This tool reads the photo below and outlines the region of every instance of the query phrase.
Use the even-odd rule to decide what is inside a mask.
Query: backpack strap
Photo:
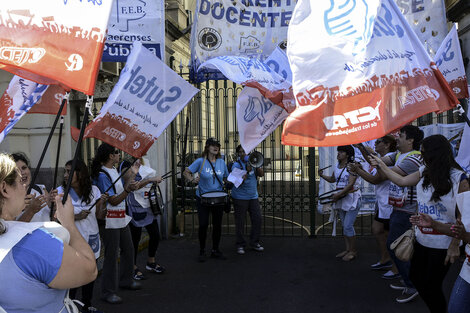
[[[117,193],[115,186],[113,183],[113,179],[112,178],[108,172],[102,169],[100,169],[100,173],[104,173],[109,179],[112,185],[112,188],[115,194]]]

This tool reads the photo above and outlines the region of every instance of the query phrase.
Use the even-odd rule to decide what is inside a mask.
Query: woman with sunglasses
[[[126,201],[128,212],[132,219],[129,225],[132,237],[134,248],[134,279],[139,280],[146,278],[136,265],[136,260],[143,227],[145,227],[149,235],[148,256],[146,266],[146,270],[154,273],[161,274],[165,272],[165,268],[156,262],[155,257],[158,248],[160,237],[160,232],[157,217],[152,211],[150,204],[149,194],[153,183],[158,184],[163,181],[160,176],[156,176],[156,171],[149,167],[144,165],[144,161],[141,157],[132,164],[133,171],[129,170],[124,174],[122,179],[125,184],[129,182],[137,182],[137,190],[131,193],[127,196]],[[123,172],[125,168],[131,167],[131,162],[126,160],[121,163],[119,171]]]
[[[413,256],[411,260],[410,278],[422,298],[427,305],[431,312],[446,312],[447,308],[445,297],[442,290],[442,283],[450,266],[459,256],[459,239],[453,238],[452,226],[460,215],[459,211],[467,208],[458,208],[456,200],[458,193],[470,190],[466,175],[454,159],[451,145],[443,135],[432,135],[422,140],[421,152],[425,164],[418,171],[406,176],[399,175],[385,165],[381,159],[375,156],[371,156],[371,164],[378,167],[391,181],[399,186],[412,186],[416,185],[419,215],[412,216],[410,220],[413,225],[417,225],[416,231],[416,239]]]
[[[224,183],[228,175],[228,169],[223,159],[221,158],[220,145],[219,141],[213,138],[209,138],[206,142],[202,157],[195,160],[189,167],[185,169],[184,174],[186,181],[199,185],[196,192],[196,203],[198,211],[199,229],[198,234],[199,236],[200,250],[198,261],[203,263],[206,259],[205,252],[205,248],[209,218],[209,214],[212,214],[212,245],[211,258],[214,258],[223,260],[225,257],[219,249],[223,211],[223,205],[203,205],[201,202],[201,197],[204,193],[217,191],[222,192],[224,189]]]
[[[107,209],[107,214],[105,220],[105,226],[100,226],[100,231],[102,235],[105,251],[104,257],[102,287],[102,299],[109,303],[114,304],[121,303],[122,299],[117,295],[118,283],[120,288],[135,290],[142,288],[140,284],[133,280],[134,250],[131,235],[128,224],[131,219],[125,212],[125,198],[132,192],[137,189],[137,182],[131,182],[124,186],[119,178],[119,174],[115,167],[120,162],[120,151],[108,144],[104,143],[98,147],[92,163],[92,172],[93,184],[97,186],[102,194],[107,193],[109,194]],[[119,265],[120,273],[118,277],[118,259],[120,256],[120,263]]]

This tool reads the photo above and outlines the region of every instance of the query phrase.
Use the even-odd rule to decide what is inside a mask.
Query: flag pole
[[[47,140],[36,168],[33,174],[31,182],[28,188],[27,194],[30,194],[32,187],[34,184],[37,177],[47,150],[51,140],[53,134],[54,134],[55,130],[63,109],[69,97],[69,92],[67,92],[62,100],[62,102],[59,109],[53,124]]]
[[[84,132],[88,122],[88,118],[90,114],[91,107],[93,102],[93,96],[88,96],[87,94],[87,100],[86,102],[84,115],[76,148],[73,160],[72,161],[71,171],[68,178],[67,183],[65,187],[62,203],[65,204],[71,185],[72,180],[73,176],[75,170],[79,152],[83,140]]]
[[[58,166],[60,154],[61,143],[64,121],[64,116],[61,116],[59,130],[58,146],[57,150],[56,161],[55,166],[53,183],[52,187],[53,189],[56,187],[57,183],[58,170]],[[50,220],[53,221],[54,219],[54,202],[51,203],[50,212]]]

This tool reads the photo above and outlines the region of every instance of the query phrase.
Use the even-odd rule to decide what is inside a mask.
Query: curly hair
[[[79,158],[76,163],[75,172],[77,176],[79,188],[78,192],[83,202],[89,204],[92,200],[92,184],[89,173],[88,168],[84,161]],[[74,160],[69,160],[64,166],[71,166]],[[66,182],[64,179],[63,185],[65,188]]]
[[[16,180],[18,176],[18,172],[17,168],[16,163],[12,157],[8,154],[0,153],[0,182],[4,182],[11,186],[16,186]],[[6,232],[6,225],[4,224],[2,219],[0,219],[0,235]],[[1,217],[3,207],[4,199],[0,193],[0,215]]]
[[[106,143],[102,143],[97,149],[95,156],[93,159],[91,167],[91,174],[93,178],[98,178],[100,170],[102,166],[105,162],[109,160],[109,155],[114,153],[115,149],[114,147]]]
[[[430,200],[433,201],[439,201],[441,196],[444,196],[452,190],[451,171],[452,168],[463,170],[457,163],[454,158],[451,146],[446,137],[442,135],[433,135],[425,138],[422,142],[422,154],[425,165],[425,169],[423,172],[423,189],[427,189],[431,184],[434,190]]]

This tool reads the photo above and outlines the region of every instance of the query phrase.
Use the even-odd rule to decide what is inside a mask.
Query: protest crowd
[[[185,213],[184,201],[193,199],[197,222],[198,251],[194,251],[194,262],[223,261],[233,256],[223,251],[223,220],[230,219],[234,226],[233,251],[241,258],[251,250],[265,257],[262,236],[263,215],[259,185],[268,172],[263,154],[258,151],[279,128],[284,146],[311,147],[319,161],[318,174],[310,174],[310,183],[321,186],[312,197],[320,214],[329,215],[333,237],[340,227],[345,249],[332,253],[340,263],[348,266],[361,257],[357,221],[364,207],[371,204],[364,184],[373,187],[371,231],[376,241],[378,259],[371,266],[398,295],[389,301],[406,304],[420,297],[431,313],[470,313],[470,121],[468,117],[469,89],[465,71],[468,61],[460,45],[470,47],[460,36],[470,30],[447,22],[445,0],[427,1],[370,0],[358,1],[326,0],[196,0],[194,22],[179,33],[183,36],[191,30],[191,62],[188,82],[165,64],[165,1],[104,1],[4,0],[0,5],[0,70],[14,75],[0,100],[0,143],[9,141],[0,150],[0,313],[103,312],[99,304],[126,305],[121,290],[140,291],[143,281],[154,275],[171,275],[169,264],[160,264],[159,249],[169,218],[162,188],[180,185],[164,195],[183,197],[183,207],[172,209]],[[243,87],[231,100],[222,99],[236,108],[229,136],[218,139],[210,129],[222,116],[215,104],[219,96],[208,93],[203,100],[199,88],[204,81],[225,79]],[[14,136],[18,122],[26,113],[56,115],[40,157]],[[170,124],[182,113],[186,114],[184,141],[179,160],[162,160],[174,166],[166,174],[147,153],[159,141],[168,159]],[[92,116],[93,97],[101,62],[126,62],[100,110]],[[427,114],[441,114],[456,111],[463,123],[460,133],[452,138],[442,131],[423,131],[416,121]],[[82,116],[77,117],[79,128],[68,125],[70,137],[62,133],[70,95],[81,92],[87,97]],[[54,173],[40,170],[59,119],[60,123]],[[199,138],[197,158],[187,159],[188,132],[207,122],[207,136]],[[442,285],[453,263],[463,263],[448,300]],[[190,108],[202,108],[203,101],[211,118],[195,121]],[[456,0],[464,16],[470,16],[470,6],[463,0]],[[139,253],[144,254],[145,266],[137,261]],[[184,221],[179,227],[180,236],[184,236]],[[194,196],[185,193],[185,187],[195,191]],[[147,243],[141,252],[142,237]],[[89,158],[84,161],[85,145]]]

